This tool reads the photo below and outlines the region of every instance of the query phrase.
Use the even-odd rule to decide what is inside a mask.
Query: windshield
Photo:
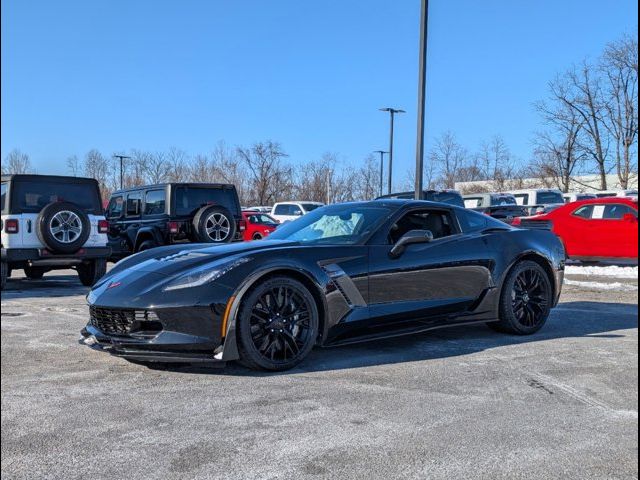
[[[261,213],[253,213],[248,215],[248,219],[250,223],[255,224],[278,224],[277,220],[274,219],[268,215]]]
[[[491,205],[494,206],[502,206],[517,205],[517,203],[515,197],[508,195],[496,195],[491,197]]]
[[[233,188],[219,187],[180,186],[175,189],[175,209],[176,215],[192,216],[203,206],[208,205],[220,205],[226,208],[233,214],[237,214],[239,207],[237,201],[237,195]]]
[[[537,192],[537,204],[543,205],[554,204],[560,204],[564,203],[564,198],[560,192]]]
[[[372,206],[353,204],[342,204],[320,208],[294,221],[282,224],[275,232],[270,235],[270,239],[294,241],[309,244],[336,244],[351,245],[356,244],[368,237],[388,216],[393,211],[385,207]]]
[[[303,208],[306,212],[310,212],[324,205],[315,204],[303,203],[305,204],[301,204]]]
[[[462,197],[460,193],[451,191],[443,191],[439,192],[427,192],[424,198],[426,200],[443,203],[464,207],[464,202]]]
[[[47,179],[40,181],[16,181],[13,185],[12,194],[12,210],[16,212],[29,213],[38,213],[48,204],[54,202],[70,202],[75,204],[88,214],[100,215],[103,211],[97,186],[92,182],[73,182]]]

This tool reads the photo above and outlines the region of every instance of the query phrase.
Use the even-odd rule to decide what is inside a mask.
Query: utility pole
[[[130,159],[131,157],[123,155],[115,155],[114,153],[113,158],[117,158],[119,159],[120,167],[120,189],[124,188],[123,187],[124,165],[124,160],[126,159]]]
[[[393,149],[394,127],[394,117],[396,113],[406,113],[404,110],[391,108],[391,107],[379,108],[380,111],[390,112],[390,132],[389,149],[388,156],[389,160],[388,183],[388,193],[391,194],[392,192],[392,178],[393,156]]]
[[[428,0],[422,0],[421,4],[420,35],[419,64],[418,99],[417,134],[416,155],[415,190],[415,199],[419,200],[422,199],[424,164],[424,144],[425,120],[426,73],[427,53],[428,2]]]
[[[384,154],[387,154],[388,152],[380,150],[373,152],[375,153],[379,153],[380,155],[380,167],[379,188],[379,196],[383,196],[383,185],[384,163],[384,159],[383,161]]]

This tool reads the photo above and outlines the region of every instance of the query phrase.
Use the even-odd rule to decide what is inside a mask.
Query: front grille
[[[144,310],[104,308],[100,307],[90,306],[90,324],[102,332],[108,335],[128,335],[134,332],[147,329],[143,327],[150,324],[157,324],[157,317],[154,313]],[[154,330],[162,329],[157,327]]]

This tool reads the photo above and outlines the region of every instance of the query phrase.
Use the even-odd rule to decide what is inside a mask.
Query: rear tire
[[[42,267],[30,267],[28,266],[23,269],[27,278],[34,280],[38,280],[43,278],[43,276],[48,270]]]
[[[289,277],[278,276],[260,283],[249,291],[243,301],[237,319],[236,327],[238,342],[238,348],[242,364],[252,369],[261,370],[279,371],[291,369],[303,361],[315,345],[319,326],[319,313],[314,297],[304,285]]]
[[[500,321],[488,323],[489,327],[499,332],[520,335],[529,335],[537,332],[543,327],[548,318],[553,300],[551,282],[546,272],[538,263],[531,261],[524,261],[515,265],[509,273],[503,284],[500,300],[499,315]]]
[[[136,252],[140,252],[154,248],[157,246],[155,242],[151,240],[146,240],[141,243],[140,244],[137,249]]]
[[[260,240],[264,237],[259,233],[257,233],[253,235],[252,239],[255,240]]]
[[[91,287],[103,276],[106,274],[106,259],[97,259],[89,262],[90,263],[79,265],[77,268],[77,272],[80,280],[83,285]]]

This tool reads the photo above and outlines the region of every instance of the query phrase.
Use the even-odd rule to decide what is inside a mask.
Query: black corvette
[[[441,327],[486,322],[498,331],[514,334],[533,334],[545,324],[551,308],[557,304],[562,286],[565,254],[561,241],[550,231],[519,230],[477,212],[439,203],[398,199],[326,206],[280,227],[266,240],[226,245],[194,244],[163,247],[142,252],[119,262],[89,293],[90,321],[81,333],[83,344],[138,362],[201,362],[241,360],[247,367],[282,371],[302,361],[314,346],[330,346],[418,332]]]

